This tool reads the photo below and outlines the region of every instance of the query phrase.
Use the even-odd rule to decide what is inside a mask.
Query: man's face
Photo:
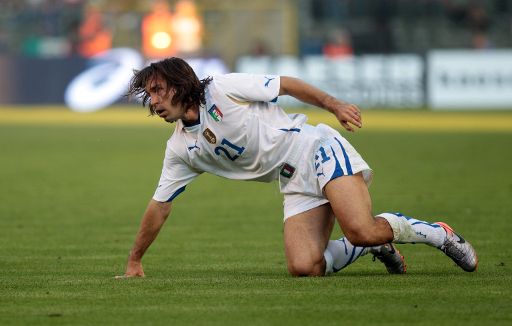
[[[165,80],[159,76],[155,76],[149,80],[150,81],[146,84],[145,91],[149,94],[151,102],[150,103],[155,113],[166,121],[172,123],[179,119],[183,119],[184,114],[186,110],[180,104],[174,105],[170,104],[175,93],[175,89],[171,88],[168,92],[167,89],[167,84]]]

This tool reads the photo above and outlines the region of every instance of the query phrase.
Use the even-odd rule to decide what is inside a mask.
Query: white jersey
[[[280,87],[280,77],[271,75],[228,74],[214,77],[206,89],[206,105],[199,108],[199,123],[193,126],[184,126],[181,120],[177,120],[175,130],[168,141],[160,181],[153,198],[160,202],[171,201],[184,190],[186,185],[203,172],[207,172],[231,179],[264,181],[269,182],[277,179],[286,162],[298,162],[301,147],[306,138],[302,129],[307,119],[304,115],[287,115],[276,103]]]

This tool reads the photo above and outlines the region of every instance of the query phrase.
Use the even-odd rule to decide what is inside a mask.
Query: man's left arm
[[[146,251],[156,238],[159,232],[170,213],[171,209],[171,202],[159,202],[151,199],[144,214],[132,249],[130,252],[127,263],[125,274],[114,278],[140,277],[144,277],[144,273],[141,261]]]
[[[280,84],[279,95],[289,95],[303,102],[326,110],[334,114],[343,127],[347,130],[352,132],[355,131],[354,126],[361,128],[362,126],[362,122],[361,113],[358,107],[353,104],[346,103],[307,83],[297,78],[282,76],[280,78]]]

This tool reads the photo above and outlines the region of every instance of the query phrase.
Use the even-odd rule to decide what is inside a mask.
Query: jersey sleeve
[[[158,185],[152,199],[161,202],[170,202],[185,190],[186,186],[200,174],[192,169],[168,148],[166,151],[166,155],[163,164],[161,176]]]
[[[225,94],[232,101],[238,104],[246,102],[276,102],[279,95],[280,85],[280,77],[275,75],[263,75],[239,73],[233,73],[215,77],[214,79],[217,90]]]

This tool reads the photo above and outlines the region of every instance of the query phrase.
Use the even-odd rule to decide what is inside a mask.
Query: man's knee
[[[313,259],[309,258],[293,259],[288,261],[288,270],[291,275],[299,277],[302,276],[323,276],[325,273],[325,261],[322,255],[321,257],[317,257]]]

